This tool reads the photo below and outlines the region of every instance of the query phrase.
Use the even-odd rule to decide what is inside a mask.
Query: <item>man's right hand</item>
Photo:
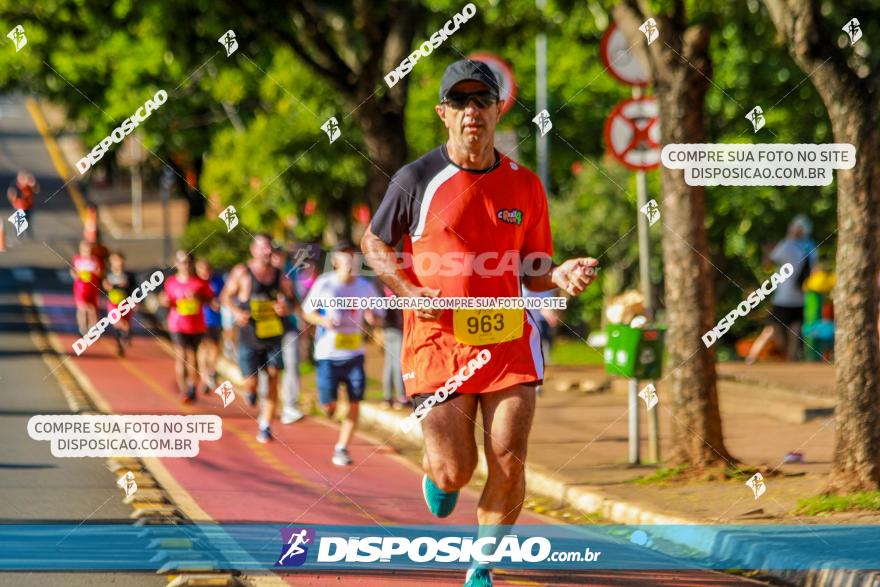
[[[413,286],[406,289],[405,294],[406,297],[422,297],[435,298],[440,297],[441,290],[424,287]],[[441,309],[416,309],[416,315],[419,319],[428,320],[436,320],[440,317]]]

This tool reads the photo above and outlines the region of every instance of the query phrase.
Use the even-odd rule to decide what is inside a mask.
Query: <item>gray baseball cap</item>
[[[457,61],[449,65],[442,76],[439,95],[441,101],[445,98],[453,87],[457,84],[463,81],[477,81],[485,84],[497,100],[500,95],[499,84],[492,70],[485,62],[465,59]]]

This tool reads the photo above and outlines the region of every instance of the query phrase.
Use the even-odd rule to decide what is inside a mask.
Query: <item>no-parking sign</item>
[[[660,163],[660,129],[658,119],[658,106],[655,98],[651,97],[624,100],[614,108],[606,121],[604,129],[605,141],[610,153],[619,161],[631,169],[644,171],[656,168]]]
[[[492,70],[500,84],[499,93],[500,98],[503,103],[502,108],[502,114],[510,110],[514,103],[516,95],[516,88],[514,75],[512,69],[503,59],[496,55],[489,53],[475,53],[468,56],[468,59],[485,62]]]
[[[645,69],[632,52],[624,33],[612,22],[602,37],[600,45],[600,55],[608,70],[616,79],[628,85],[644,87],[650,83],[650,78]]]

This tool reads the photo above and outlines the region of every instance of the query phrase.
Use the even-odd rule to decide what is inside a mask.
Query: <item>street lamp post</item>
[[[167,263],[171,257],[170,244],[169,213],[170,190],[174,182],[174,173],[167,165],[163,170],[160,182],[160,194],[162,210],[163,255],[163,262]]]
[[[547,38],[545,32],[539,32],[536,38],[536,111],[540,112],[547,109]],[[538,175],[544,187],[545,193],[550,194],[549,160],[550,156],[549,149],[549,135],[542,133],[537,133],[536,138]],[[536,6],[543,16],[544,9],[546,0],[536,0]]]

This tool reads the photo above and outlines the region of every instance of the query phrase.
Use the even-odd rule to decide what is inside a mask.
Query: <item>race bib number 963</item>
[[[453,311],[453,325],[455,337],[458,342],[473,346],[479,346],[515,340],[523,335],[524,310],[518,309],[462,310]]]

